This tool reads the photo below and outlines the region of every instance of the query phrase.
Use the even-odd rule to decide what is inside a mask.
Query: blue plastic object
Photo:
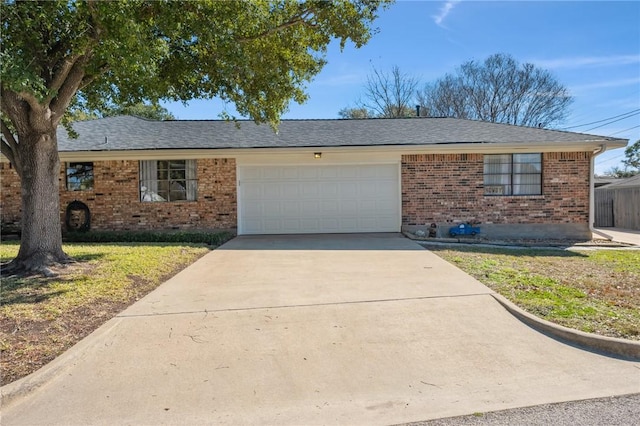
[[[480,227],[476,227],[469,224],[460,224],[450,228],[449,231],[450,236],[454,237],[460,235],[469,235],[474,236],[480,233]]]

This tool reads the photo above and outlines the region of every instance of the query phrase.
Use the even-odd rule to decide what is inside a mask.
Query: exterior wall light
[[[319,159],[322,157],[322,153],[320,152],[314,152],[314,158]]]

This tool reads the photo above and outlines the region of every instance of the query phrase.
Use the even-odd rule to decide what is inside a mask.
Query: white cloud
[[[640,64],[640,55],[635,54],[633,55],[596,56],[591,56],[571,57],[555,59],[542,59],[538,60],[534,59],[529,61],[541,67],[549,69],[569,68],[592,67],[616,66],[636,64]]]
[[[461,0],[450,0],[446,2],[441,8],[438,14],[433,16],[434,22],[439,26],[444,27],[443,23],[444,21],[451,11]]]

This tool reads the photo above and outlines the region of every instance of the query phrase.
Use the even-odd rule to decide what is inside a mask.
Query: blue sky
[[[568,88],[575,99],[568,120],[558,127],[574,131],[630,139],[632,143],[640,138],[640,2],[588,1],[505,1],[501,2],[475,1],[399,1],[380,13],[375,25],[379,30],[367,45],[357,50],[350,44],[341,53],[337,43],[330,46],[327,57],[328,63],[320,74],[306,87],[310,98],[304,105],[292,104],[283,118],[337,118],[338,111],[346,106],[352,106],[362,93],[363,84],[373,67],[387,72],[396,64],[402,72],[419,78],[423,84],[436,79],[470,59],[483,60],[493,53],[508,53],[520,62],[529,62],[551,71],[557,79]],[[178,119],[217,119],[222,111],[237,116],[233,107],[216,100],[197,100],[184,106],[179,103],[164,104]],[[596,173],[602,173],[624,160],[624,149],[608,151],[596,159]]]

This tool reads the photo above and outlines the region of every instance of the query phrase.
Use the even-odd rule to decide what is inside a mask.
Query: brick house
[[[208,229],[233,229],[242,234],[374,232],[413,231],[437,223],[439,235],[445,235],[449,226],[466,221],[480,221],[483,234],[491,238],[591,238],[590,225],[593,221],[593,158],[605,149],[625,147],[627,140],[575,133],[448,118],[375,119],[361,120],[283,120],[276,134],[268,126],[246,121],[152,121],[128,115],[75,123],[78,139],[69,138],[65,130],[59,129],[61,221],[64,225],[69,203],[79,200],[89,208],[93,230]],[[14,170],[4,157],[1,166],[2,222],[20,221],[20,183]]]

